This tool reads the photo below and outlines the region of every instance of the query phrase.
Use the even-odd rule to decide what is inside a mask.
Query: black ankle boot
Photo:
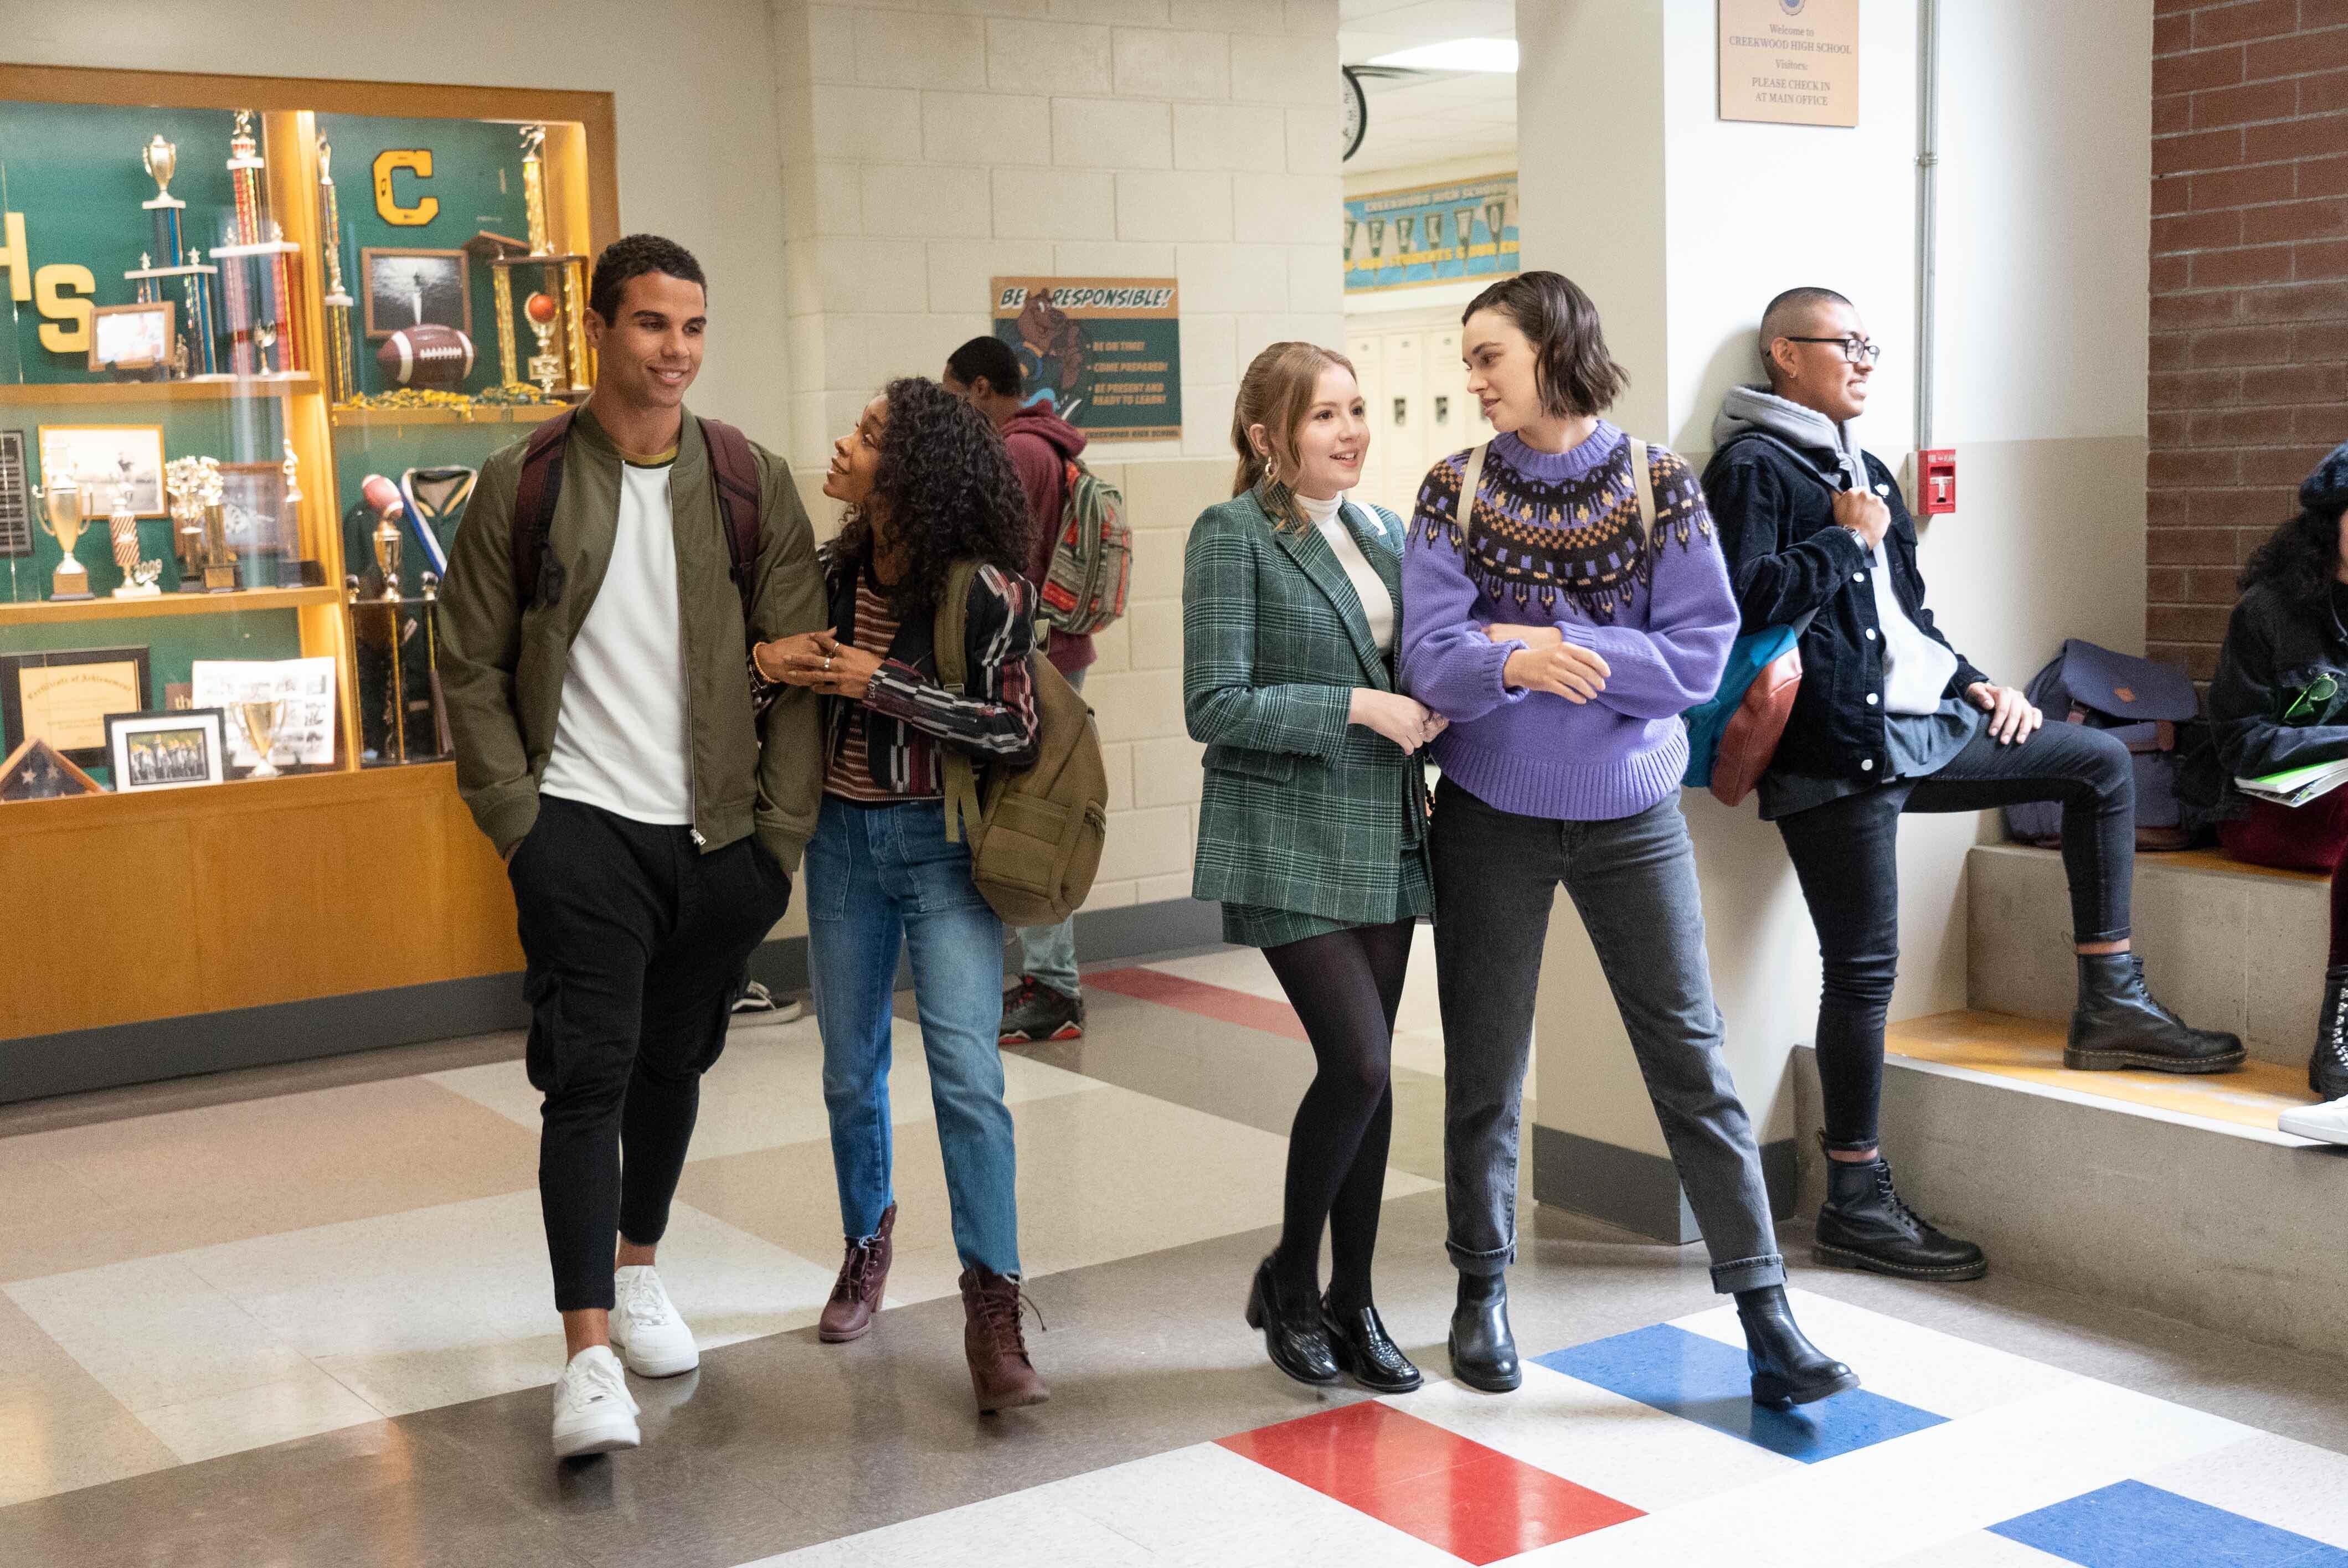
[[[1737,1314],[1747,1342],[1752,1397],[1756,1403],[1778,1409],[1814,1402],[1859,1387],[1859,1378],[1848,1366],[1827,1356],[1807,1339],[1794,1319],[1782,1286],[1735,1292]]]
[[[1339,1312],[1323,1296],[1320,1307],[1324,1331],[1338,1366],[1360,1386],[1376,1393],[1400,1393],[1418,1389],[1424,1380],[1420,1372],[1391,1340],[1374,1305]]]
[[[1521,1383],[1521,1372],[1507,1310],[1507,1292],[1504,1274],[1477,1275],[1460,1275],[1455,1312],[1450,1326],[1448,1349],[1456,1379],[1483,1391],[1504,1392],[1517,1389]]]
[[[1895,1190],[1889,1163],[1879,1157],[1865,1163],[1827,1160],[1828,1193],[1814,1230],[1817,1260],[1898,1276],[1939,1281],[1979,1279],[1987,1272],[1984,1253],[1975,1245],[1943,1234],[1907,1206]]]
[[[2070,1027],[2064,1065],[2074,1070],[2100,1071],[2136,1067],[2178,1073],[2205,1073],[2229,1071],[2243,1062],[2246,1052],[2236,1034],[2192,1028],[2152,996],[2144,983],[2142,960],[2131,952],[2077,956],[2078,1001]]]
[[[2333,965],[2327,969],[2316,1043],[2309,1067],[2309,1089],[2324,1102],[2348,1096],[2348,965]]]
[[[1341,1376],[1322,1321],[1317,1301],[1310,1296],[1292,1301],[1282,1296],[1272,1256],[1266,1257],[1257,1270],[1245,1310],[1246,1323],[1263,1333],[1268,1353],[1275,1367],[1292,1378],[1313,1386],[1336,1382]]]

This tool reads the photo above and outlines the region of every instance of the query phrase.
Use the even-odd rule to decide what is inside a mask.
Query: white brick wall
[[[819,533],[829,533],[837,511],[819,492],[829,444],[883,381],[900,374],[936,374],[953,346],[988,329],[989,280],[997,274],[1175,276],[1180,287],[1184,432],[1180,444],[1097,445],[1092,466],[1125,490],[1137,541],[1128,615],[1099,636],[1086,693],[1099,716],[1110,777],[1110,841],[1089,909],[1188,897],[1200,773],[1180,706],[1182,549],[1192,520],[1230,492],[1230,412],[1240,370],[1266,343],[1284,335],[1343,343],[1335,0],[890,0],[885,5],[773,0],[781,138],[792,463]]]

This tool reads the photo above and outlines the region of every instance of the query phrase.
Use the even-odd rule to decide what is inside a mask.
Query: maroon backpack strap
[[[559,498],[562,479],[562,463],[574,411],[567,409],[538,425],[529,436],[516,489],[513,513],[510,527],[510,546],[517,604],[527,609],[535,600],[540,563]]]
[[[700,422],[708,448],[726,534],[732,576],[741,600],[747,628],[750,618],[761,521],[762,501],[757,466],[749,441],[736,426],[705,417]]]

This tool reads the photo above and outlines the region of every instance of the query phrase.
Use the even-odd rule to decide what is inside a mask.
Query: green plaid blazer
[[[1351,691],[1361,686],[1396,691],[1394,671],[1373,641],[1352,582],[1324,539],[1312,530],[1278,529],[1251,492],[1205,510],[1188,537],[1184,589],[1184,701],[1189,734],[1207,745],[1194,876],[1195,897],[1312,914],[1354,925],[1398,919],[1403,856],[1420,852],[1425,832],[1425,774],[1391,740],[1347,723]],[[1400,555],[1406,526],[1392,513],[1349,503],[1342,516],[1393,598],[1400,647]]]

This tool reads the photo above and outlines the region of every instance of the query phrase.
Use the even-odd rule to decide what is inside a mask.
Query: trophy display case
[[[510,968],[510,925],[501,878],[482,874],[455,791],[438,669],[438,587],[482,460],[584,395],[593,365],[579,325],[588,258],[618,232],[608,94],[0,66],[0,269],[15,309],[0,337],[0,852],[13,893],[91,906],[83,926],[119,943],[103,987],[0,988],[0,1039]],[[286,959],[263,938],[273,924],[290,943],[376,919],[366,866],[412,858],[420,887],[383,940],[349,937],[347,973]],[[160,972],[144,908],[158,903],[197,952],[174,978]],[[270,903],[284,907],[207,920],[210,897]],[[480,885],[446,886],[452,863]]]

